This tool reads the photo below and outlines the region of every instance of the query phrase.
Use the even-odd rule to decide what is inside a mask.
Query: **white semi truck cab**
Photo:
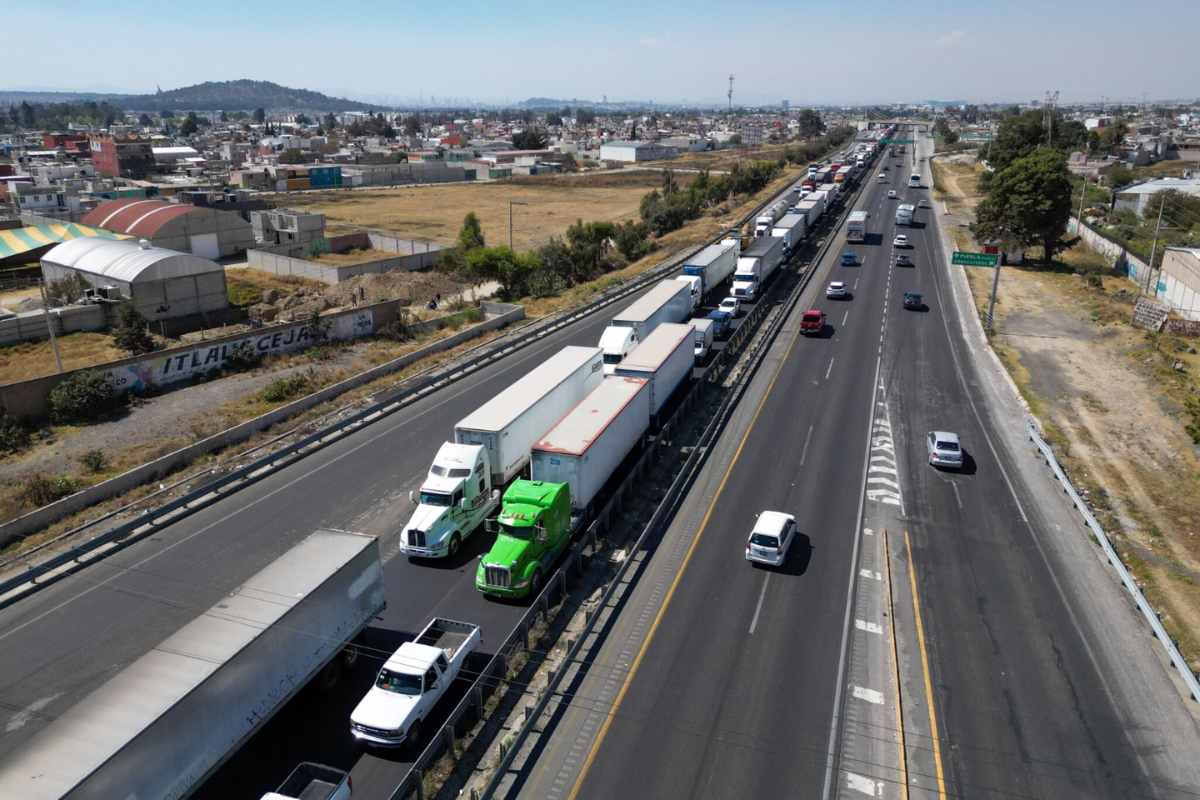
[[[616,326],[609,326],[602,333],[599,344],[603,352],[603,371],[605,375],[613,374],[616,367],[624,358],[636,348],[639,342],[635,328]]]
[[[401,534],[400,551],[410,556],[430,558],[453,556],[461,544],[498,507],[500,495],[492,486],[492,473],[486,449],[481,445],[446,443],[442,445],[420,490],[419,498],[410,492],[410,499],[419,505]]]

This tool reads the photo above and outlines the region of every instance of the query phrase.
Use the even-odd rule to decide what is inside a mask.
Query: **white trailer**
[[[758,238],[739,258],[733,281],[733,295],[747,301],[755,301],[763,284],[783,260],[783,240],[775,237]]]
[[[709,294],[734,273],[741,243],[723,243],[706,247],[690,259],[686,260],[683,267],[684,275],[699,277],[703,285],[703,293]]]
[[[798,203],[793,213],[805,215],[807,229],[811,229],[816,223],[823,212],[823,203],[817,200],[810,199],[806,199]]]
[[[649,387],[651,415],[657,415],[678,386],[688,378],[694,365],[695,327],[691,324],[665,324],[660,326],[644,341],[617,367],[615,374],[619,376],[646,379]]]
[[[459,444],[481,444],[487,449],[494,487],[505,486],[518,475],[528,462],[530,448],[553,425],[600,383],[603,377],[603,356],[600,347],[567,346],[455,425],[455,442]],[[671,280],[672,288],[684,304],[688,303],[686,287]]]
[[[614,317],[610,325],[616,327],[627,327],[633,329],[639,342],[644,340],[658,324],[681,322],[690,315],[691,301],[688,287],[682,283],[672,280],[666,280],[657,284],[644,295]]]
[[[627,455],[639,442],[650,424],[650,394],[647,381],[643,379],[610,376],[534,446],[532,456],[532,480],[569,484],[572,511],[585,514],[590,504]]]
[[[344,653],[347,665],[358,659],[354,645],[348,645],[385,605],[378,539],[360,534],[319,529],[86,697],[7,756],[0,770],[0,797],[27,800],[111,800],[115,798],[186,798],[306,684]]]
[[[806,230],[806,214],[790,213],[780,220],[772,231],[772,236],[783,239],[785,256],[789,255],[804,237]]]

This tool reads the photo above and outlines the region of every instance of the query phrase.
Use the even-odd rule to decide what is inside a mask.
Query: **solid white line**
[[[802,456],[800,460],[800,465],[803,466],[806,458],[807,451],[813,430],[813,426],[810,426],[805,441],[802,452]]]
[[[755,630],[765,595],[770,576],[769,571],[765,576],[764,581],[760,595],[750,628],[749,633],[753,634]]]
[[[827,381],[830,376],[834,360],[832,357],[825,377]]]
[[[848,309],[845,313],[843,321],[843,326],[845,325],[848,319]]]
[[[960,495],[957,485],[954,481],[951,481],[950,484],[956,496],[956,502],[960,509],[964,507],[963,506]]]

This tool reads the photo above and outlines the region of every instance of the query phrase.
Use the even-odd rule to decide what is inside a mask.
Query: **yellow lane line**
[[[915,579],[915,568],[911,553],[911,548],[909,534],[905,530],[905,542],[910,578],[914,610],[919,641],[926,693],[926,697],[931,729],[931,738],[935,759],[939,797],[946,798],[943,769],[940,751],[940,747],[928,661]]]
[[[903,788],[903,800],[908,800],[907,755],[903,715],[900,693],[900,671],[895,630],[895,616],[892,601],[892,595],[890,569],[890,552],[888,548],[888,537],[886,528],[883,528],[884,552],[887,597],[888,601],[888,614],[891,625],[891,638],[895,676],[895,701],[901,752],[900,765],[902,776],[901,784]]]

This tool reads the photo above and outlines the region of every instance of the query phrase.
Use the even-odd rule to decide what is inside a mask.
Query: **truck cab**
[[[704,289],[703,281],[700,277],[692,275],[685,275],[674,278],[677,281],[682,282],[688,285],[691,299],[691,313],[701,305]]]
[[[482,558],[477,569],[476,584],[478,590],[488,595],[507,598],[517,598],[540,593],[543,578],[570,541],[571,505],[569,485],[519,479],[506,490],[499,518],[488,523],[497,533],[496,541],[490,552]]]
[[[458,444],[447,442],[442,445],[420,490],[419,499],[410,492],[410,500],[417,504],[417,509],[401,533],[400,550],[411,557],[436,558],[456,555],[463,539],[471,534],[498,505],[500,493],[492,488],[490,465],[486,447],[476,444]]]
[[[630,353],[635,349],[638,343],[637,333],[632,327],[610,326],[603,331],[599,344],[603,352],[603,370],[605,375],[613,374],[616,366]]]

